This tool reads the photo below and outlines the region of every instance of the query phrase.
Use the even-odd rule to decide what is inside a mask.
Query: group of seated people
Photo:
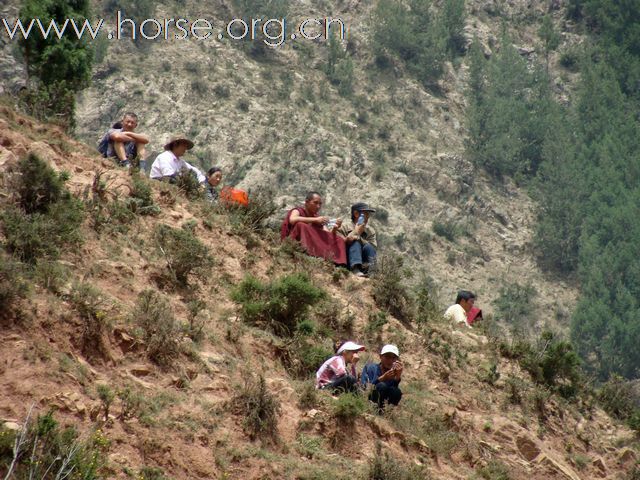
[[[363,391],[369,391],[368,397],[370,401],[376,404],[379,412],[383,411],[386,404],[398,405],[402,397],[402,392],[399,385],[402,378],[403,366],[397,346],[390,344],[384,345],[379,353],[380,361],[376,363],[370,362],[365,365],[359,376],[356,370],[356,365],[359,360],[359,352],[366,350],[364,346],[353,341],[345,341],[336,346],[336,354],[325,361],[316,372],[316,388],[328,390],[335,394],[339,394],[348,392],[355,393]],[[455,304],[449,307],[444,314],[445,319],[452,321],[456,325],[471,328],[472,324],[482,319],[482,311],[474,305],[476,297],[474,293],[463,290],[458,293]]]
[[[347,266],[357,277],[366,277],[375,266],[377,242],[375,230],[369,224],[370,216],[376,211],[367,204],[363,202],[354,203],[351,207],[350,216],[350,222],[345,222],[340,218],[331,218],[319,214],[322,204],[322,197],[318,192],[312,191],[307,194],[304,205],[289,210],[281,226],[281,239],[290,238],[301,243],[306,252],[310,255],[326,259],[340,266]]]
[[[377,243],[376,233],[369,221],[375,210],[363,202],[354,203],[350,210],[350,221],[319,215],[323,204],[321,195],[314,190],[306,195],[304,204],[288,211],[281,227],[281,240],[288,238],[298,241],[309,255],[323,258],[341,266],[347,266],[357,277],[366,277],[375,267]],[[205,188],[206,198],[215,203],[219,196],[217,188],[223,178],[220,167],[211,167],[205,174],[181,158],[195,144],[184,135],[173,135],[164,146],[164,151],[155,158],[150,170],[150,178],[172,182],[184,172],[191,172]],[[129,112],[106,133],[99,145],[99,149],[108,157],[114,158],[118,165],[129,166],[136,158],[144,170],[146,154],[145,147],[150,141],[146,135],[134,132],[138,124],[137,114]],[[476,321],[482,318],[482,312],[474,306],[475,296],[471,291],[459,291],[455,304],[448,308],[444,316],[456,324],[470,327]],[[246,196],[239,203],[247,204],[246,192],[236,191]]]
[[[402,377],[403,366],[399,358],[400,354],[397,346],[390,344],[384,345],[381,350],[379,363],[367,363],[358,379],[356,365],[359,360],[358,353],[365,350],[364,346],[352,341],[345,341],[337,346],[335,355],[325,361],[316,373],[316,388],[328,390],[335,394],[349,392],[354,393],[370,389],[368,398],[377,405],[378,410],[382,411],[387,403],[397,406],[403,396],[399,386]]]
[[[187,151],[193,148],[194,143],[184,135],[172,135],[164,146],[164,151],[157,156],[151,166],[149,177],[153,179],[175,183],[179,175],[188,172],[193,175],[204,188],[207,199],[214,203],[218,198],[219,194],[217,189],[222,179],[222,172],[219,167],[213,166],[205,174],[181,158]],[[105,135],[100,143],[104,145],[104,149],[99,148],[106,157],[111,158],[120,166],[130,167],[136,160],[141,170],[146,170],[146,146],[149,142],[149,138],[143,134],[134,132],[138,124],[138,118],[135,113],[129,112],[124,114],[122,120],[113,125]]]

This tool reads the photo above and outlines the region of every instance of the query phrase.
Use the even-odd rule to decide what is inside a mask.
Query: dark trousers
[[[359,241],[354,241],[349,245],[347,254],[348,258],[348,265],[351,270],[354,266],[361,265],[364,263],[373,264],[376,258],[376,249],[369,243],[364,244]]]
[[[358,384],[356,378],[350,375],[343,375],[325,386],[324,388],[332,390],[336,393],[355,392],[357,389]]]
[[[389,386],[383,382],[379,382],[371,392],[369,396],[369,400],[373,402],[378,404],[378,407],[381,411],[384,407],[385,401],[396,406],[400,402],[402,395],[401,390],[397,387]]]

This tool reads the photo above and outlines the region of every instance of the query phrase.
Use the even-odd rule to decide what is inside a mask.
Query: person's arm
[[[146,144],[148,144],[150,140],[149,139],[146,135],[138,133],[130,132],[121,132],[123,133],[130,137],[131,139],[137,143]]]
[[[127,143],[125,142],[136,141],[133,137],[129,135],[129,132],[121,132],[115,131],[117,132],[112,132],[109,136],[110,140],[114,142],[120,142]]]
[[[301,216],[299,211],[295,208],[291,213],[289,218],[289,222],[292,226],[299,222],[311,224],[323,225],[329,221],[329,218],[325,216],[311,217],[307,217]]]
[[[375,230],[374,231],[371,227],[367,233],[367,237],[366,241],[372,245],[376,250],[377,248],[377,238]]]
[[[201,184],[206,182],[206,178],[204,174],[198,169],[187,162],[185,160],[185,165],[191,170],[196,173],[198,180]]]

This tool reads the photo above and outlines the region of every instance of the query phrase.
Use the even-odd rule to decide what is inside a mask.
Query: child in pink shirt
[[[357,388],[357,379],[355,365],[359,358],[357,352],[365,350],[365,347],[356,343],[351,341],[346,341],[337,350],[336,355],[325,361],[316,373],[316,388],[321,389],[329,388],[334,391],[355,391]],[[350,364],[350,372],[347,372],[347,364]]]

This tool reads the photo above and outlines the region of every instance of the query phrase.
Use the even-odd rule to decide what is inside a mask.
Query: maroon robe
[[[311,256],[323,258],[333,262],[338,265],[347,265],[346,245],[344,239],[336,234],[325,230],[322,225],[297,222],[293,225],[290,224],[290,215],[296,209],[302,217],[311,217],[303,207],[296,207],[288,212],[282,224],[281,231],[281,239],[283,240],[288,237],[301,243],[307,254]]]

